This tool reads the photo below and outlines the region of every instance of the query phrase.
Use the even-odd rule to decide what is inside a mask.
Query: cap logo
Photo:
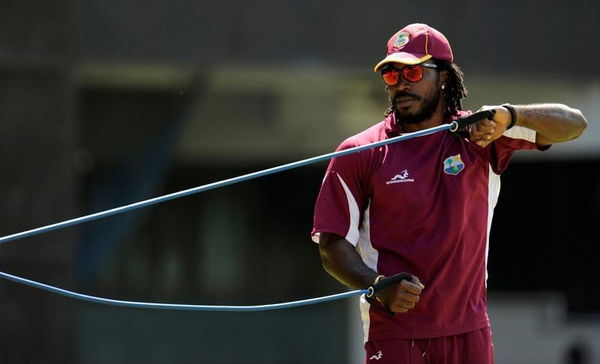
[[[409,41],[409,33],[407,32],[399,32],[397,36],[395,41],[394,42],[394,47],[398,48],[402,47],[408,43]]]

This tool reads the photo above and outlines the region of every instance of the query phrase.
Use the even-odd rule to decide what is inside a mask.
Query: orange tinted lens
[[[399,75],[399,72],[396,70],[390,70],[388,71],[383,73],[382,76],[385,83],[390,86],[397,84]]]
[[[405,67],[401,70],[404,78],[411,82],[417,82],[421,80],[423,76],[423,69],[418,65],[410,65],[412,66],[407,66]]]

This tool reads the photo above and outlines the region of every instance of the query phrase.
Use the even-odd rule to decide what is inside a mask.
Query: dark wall
[[[569,311],[573,313],[594,312],[600,311],[600,295],[594,283],[598,275],[596,259],[600,253],[600,240],[594,229],[600,224],[600,160],[580,161],[513,163],[502,177],[503,188],[497,208],[497,213],[492,229],[489,264],[489,290],[500,290],[529,292],[542,291],[558,291],[564,293],[567,299]],[[558,144],[552,148],[561,148]]]
[[[79,177],[76,166],[77,126],[75,122],[71,70],[74,42],[74,24],[72,3],[68,0],[47,2],[27,1],[2,1],[0,8],[0,189],[4,193],[0,203],[0,235],[6,235],[69,218],[78,212]],[[74,323],[77,319],[69,313],[69,303],[55,300],[48,295],[4,280],[0,288],[0,362],[13,363],[70,361],[73,357]],[[49,283],[72,287],[73,254],[76,228],[34,238],[3,244],[0,255],[0,270]]]
[[[437,28],[447,36],[453,45],[457,62],[468,71],[481,71],[553,74],[598,74],[589,61],[600,57],[600,50],[594,46],[599,27],[596,20],[600,12],[600,2],[584,0],[567,3],[559,1],[522,1],[482,2],[474,0],[457,2],[438,0],[416,3],[398,2],[330,1],[260,1],[249,3],[245,1],[201,1],[185,0],[173,2],[133,0],[125,2],[118,1],[84,0],[81,7],[82,29],[81,46],[83,59],[102,59],[153,60],[216,63],[321,63],[361,67],[368,71],[384,54],[386,42],[392,34],[408,23],[425,22]],[[567,68],[559,59],[568,61]]]

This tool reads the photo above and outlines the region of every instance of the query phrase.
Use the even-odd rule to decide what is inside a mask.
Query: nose
[[[396,84],[392,86],[388,86],[390,90],[394,92],[403,91],[407,91],[411,89],[411,83],[407,80],[404,77],[400,76],[397,83]]]

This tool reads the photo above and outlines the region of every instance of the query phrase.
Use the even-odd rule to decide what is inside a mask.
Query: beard
[[[430,118],[434,114],[441,96],[441,91],[439,87],[435,87],[433,93],[423,98],[413,94],[402,92],[397,93],[394,98],[389,98],[396,117],[396,122],[400,124],[414,124],[422,122]],[[421,109],[414,113],[400,109],[400,111],[396,106],[396,100],[403,96],[410,96],[421,103]]]

